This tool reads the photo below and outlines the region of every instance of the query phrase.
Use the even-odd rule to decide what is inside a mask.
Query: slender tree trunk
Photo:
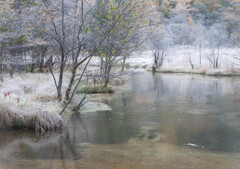
[[[165,57],[165,51],[163,49],[161,52],[161,56],[160,60],[161,58],[159,65],[160,68],[161,66],[162,68],[163,64]]]
[[[104,80],[104,87],[107,87],[109,81],[109,77],[107,73],[108,71],[107,72],[108,67],[107,69],[108,65],[105,66]]]
[[[199,58],[200,66],[201,68],[201,64],[202,60],[201,62],[202,58],[202,44],[200,42],[199,51]]]
[[[109,62],[106,62],[105,71],[104,76],[105,74],[104,83],[104,87],[107,87],[109,82],[111,67],[111,66]]]
[[[191,64],[192,70],[194,70],[194,67],[192,63]]]
[[[66,98],[65,98],[67,102],[70,98],[70,94],[72,87],[73,86],[76,74],[76,70],[75,66],[72,70],[72,75],[70,81],[70,82],[66,91],[66,95],[65,93],[66,97],[65,95]]]
[[[36,58],[35,54],[36,53],[32,54],[32,61],[31,68],[30,72],[33,73],[35,64],[34,61],[35,56]]]
[[[159,63],[160,55],[159,50],[158,50],[154,52],[154,61],[153,72],[155,72],[158,67],[159,69]]]
[[[106,75],[104,83],[104,87],[107,87],[109,82],[109,77],[110,76]]]
[[[103,70],[104,62],[103,58],[101,57],[100,70],[100,74],[103,74]]]
[[[81,0],[81,21],[83,24],[84,18],[84,0]]]
[[[192,70],[194,70],[194,66],[192,62],[191,56],[189,56],[189,62],[191,66]]]
[[[31,68],[30,72],[33,73],[34,69],[34,63],[31,64]]]
[[[66,57],[64,52],[65,46],[65,24],[64,20],[65,16],[64,8],[65,10],[64,0],[62,0],[62,9],[61,13],[62,17],[61,15],[62,29],[62,36],[61,57],[60,70],[58,83],[57,94],[58,92],[58,97],[59,103],[62,99],[62,95],[61,90],[62,92],[63,75],[65,64],[65,57]]]
[[[221,45],[219,44],[218,49],[217,53],[218,51],[217,56],[217,60],[216,58],[217,64],[217,68],[219,68],[219,64],[220,52],[220,47]]]
[[[120,71],[124,72],[125,70],[126,58],[126,56],[124,56],[122,66],[122,70]]]
[[[62,92],[61,94],[62,88],[63,78],[64,66],[65,66],[64,62],[65,56],[63,52],[62,53],[61,59],[60,70],[59,75],[58,86],[57,90],[59,103],[62,99]]]
[[[40,72],[43,72],[44,60],[44,59],[46,55],[47,47],[43,47],[41,51],[40,60],[39,69],[40,67]]]

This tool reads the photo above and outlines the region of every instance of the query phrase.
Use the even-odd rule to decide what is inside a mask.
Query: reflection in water
[[[103,164],[104,159],[122,160],[136,151],[135,154],[142,155],[140,161],[149,161],[150,157],[154,162],[154,157],[151,155],[156,147],[151,150],[152,143],[161,144],[156,146],[161,147],[166,151],[171,151],[162,145],[169,145],[181,147],[183,149],[171,148],[171,150],[184,152],[188,150],[187,145],[197,145],[195,148],[205,151],[234,152],[240,152],[240,97],[239,78],[223,78],[209,77],[197,75],[165,74],[156,74],[145,73],[133,75],[130,79],[130,83],[131,91],[122,93],[121,96],[114,99],[109,103],[113,111],[92,113],[84,117],[77,116],[73,117],[70,124],[64,131],[51,133],[39,134],[27,131],[12,131],[0,130],[0,168],[10,168],[19,165],[23,168],[31,168],[32,163],[38,160],[44,160],[36,164],[42,168],[46,168],[50,166],[53,168],[76,168],[83,167],[83,164],[88,164],[88,158],[102,164],[101,168],[110,168],[105,165],[113,166],[110,162],[107,164]],[[150,151],[149,158],[139,152]],[[113,159],[113,152],[119,152],[119,156]],[[150,145],[144,142],[150,140]],[[128,147],[125,151],[121,147]],[[147,146],[147,149],[138,150]],[[148,167],[138,164],[142,167],[149,168]],[[133,143],[134,139],[139,141]],[[137,150],[132,148],[137,146]],[[137,162],[140,157],[136,157]]]
[[[151,120],[158,123],[160,131],[168,136],[167,142],[172,142],[181,145],[190,143],[194,143],[209,150],[224,151],[240,151],[240,104],[239,106],[240,97],[239,78],[223,78],[209,77],[197,75],[174,75],[164,74],[151,77],[144,78],[141,76],[136,76],[132,81],[132,89],[136,98],[135,102],[139,104],[138,109],[151,109],[151,107],[155,108],[151,115],[155,117]],[[172,129],[173,133],[168,131]],[[147,104],[150,106],[146,108]]]

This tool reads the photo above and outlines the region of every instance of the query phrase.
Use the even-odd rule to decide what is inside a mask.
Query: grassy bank
[[[45,74],[23,74],[12,78],[14,79],[6,78],[0,85],[0,123],[1,127],[8,128],[12,128],[31,129],[41,131],[61,129],[64,125],[64,117],[61,117],[58,113],[61,109],[61,104],[57,100],[56,89],[53,81],[51,75]],[[66,88],[67,80],[68,79],[64,78],[64,88]]]
[[[89,87],[85,87],[80,86],[77,91],[75,96],[73,98],[72,103],[68,107],[63,115],[60,116],[59,113],[61,111],[63,104],[58,102],[56,88],[53,80],[51,74],[29,73],[23,74],[17,75],[12,78],[5,78],[3,82],[0,83],[0,128],[24,129],[28,129],[40,131],[55,130],[62,129],[70,117],[73,113],[72,109],[73,109],[76,104],[77,106],[82,98],[84,93],[92,95],[97,94],[100,96],[93,98],[106,97],[103,95],[107,95],[115,92],[113,87],[102,87],[99,85],[89,85]],[[89,96],[85,105],[81,108],[80,113],[82,114],[91,112],[102,111],[107,111],[112,109],[101,99],[96,100]],[[62,96],[65,92],[68,85],[69,77],[67,76],[63,78]]]
[[[31,129],[39,131],[57,130],[63,128],[63,122],[62,117],[55,113],[44,111],[41,109],[31,108],[13,107],[13,106],[9,104],[5,104],[1,103],[0,106],[0,119],[1,126],[8,128],[19,129]]]
[[[170,68],[162,68],[154,70],[156,71],[154,72],[158,73],[178,73],[195,74],[199,74],[209,76],[240,76],[240,70],[236,69],[208,69],[204,68],[200,69],[190,69]],[[146,70],[148,71],[152,71],[152,68],[150,68]]]

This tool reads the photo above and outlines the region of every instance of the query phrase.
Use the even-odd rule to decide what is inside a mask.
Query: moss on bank
[[[78,94],[82,93],[93,94],[99,94],[97,93],[102,94],[109,94],[114,93],[114,89],[112,87],[108,87],[98,86],[99,85],[95,86],[81,87],[78,88],[77,92]]]

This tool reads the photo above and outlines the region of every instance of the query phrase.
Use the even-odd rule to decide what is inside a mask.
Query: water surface
[[[172,74],[154,74],[144,72],[132,75],[129,79],[129,84],[130,90],[119,95],[114,96],[114,100],[106,101],[112,108],[112,111],[102,112],[92,112],[83,117],[77,116],[73,117],[68,127],[62,131],[42,134],[26,131],[12,131],[0,130],[0,168],[36,168],[57,168],[61,169],[70,168],[160,168],[240,168],[240,96],[239,77],[211,77],[196,75]]]

